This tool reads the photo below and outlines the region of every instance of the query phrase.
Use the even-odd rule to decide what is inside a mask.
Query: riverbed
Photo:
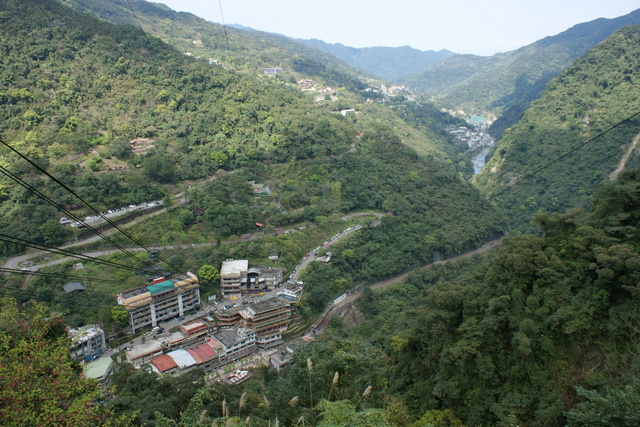
[[[477,150],[472,153],[472,161],[474,168],[474,174],[479,174],[485,164],[485,158],[490,151],[490,147],[481,147]]]

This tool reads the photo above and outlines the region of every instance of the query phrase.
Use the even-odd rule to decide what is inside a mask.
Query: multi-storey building
[[[282,282],[283,274],[283,269],[278,267],[260,268],[249,268],[248,264],[248,260],[227,260],[222,263],[220,271],[220,277],[221,291],[224,297],[233,298],[243,296],[266,289],[272,289],[277,286]]]
[[[87,361],[95,358],[104,352],[107,347],[104,331],[97,325],[86,325],[77,329],[71,328],[68,329],[68,334],[72,343],[70,351],[72,359],[78,359],[82,358]]]
[[[178,316],[183,316],[186,311],[200,306],[199,282],[197,276],[190,272],[174,276],[168,279],[162,278],[154,280],[152,284],[124,292],[116,296],[117,302],[125,307],[129,314],[129,322],[133,332],[148,326],[156,326],[159,321]]]
[[[279,299],[274,300],[265,300],[248,306],[243,310],[239,312],[242,319],[242,325],[255,331],[256,335],[256,344],[259,349],[266,349],[279,344],[283,341],[281,333],[286,331],[291,318],[291,308],[289,304],[284,303]]]
[[[282,332],[286,331],[291,318],[291,306],[280,299],[274,299],[270,300],[266,300],[243,307],[233,307],[215,312],[218,327],[222,330],[238,326],[254,330],[256,335],[256,344],[259,349],[266,349],[274,346],[282,342]]]

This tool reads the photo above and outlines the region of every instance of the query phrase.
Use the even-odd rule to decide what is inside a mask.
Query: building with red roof
[[[178,365],[174,359],[168,354],[163,354],[165,355],[158,356],[154,358],[149,362],[155,372],[162,374],[171,374],[175,372]]]

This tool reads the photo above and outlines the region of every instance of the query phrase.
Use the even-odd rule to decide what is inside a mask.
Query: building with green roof
[[[144,327],[155,326],[161,321],[176,317],[183,316],[185,312],[200,306],[199,282],[197,276],[190,272],[168,278],[161,278],[148,285],[133,289],[116,295],[118,304],[123,305],[129,314],[129,322],[133,333]]]

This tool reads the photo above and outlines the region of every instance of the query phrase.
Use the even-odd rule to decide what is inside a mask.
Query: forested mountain
[[[557,35],[547,37],[532,44],[516,50],[487,57],[471,55],[461,55],[450,58],[426,70],[406,83],[411,89],[424,94],[441,97],[447,102],[457,107],[483,111],[490,111],[505,115],[505,123],[497,123],[492,132],[497,136],[509,126],[515,122],[531,101],[539,97],[547,82],[596,45],[622,26],[640,23],[640,9],[627,15],[613,19],[602,18],[586,23],[579,24]]]
[[[542,236],[523,235],[508,239],[492,260],[464,262],[421,272],[405,283],[381,294],[371,292],[361,306],[368,320],[359,327],[355,336],[367,337],[389,357],[387,376],[391,395],[400,396],[416,417],[428,410],[452,410],[466,425],[551,426],[631,426],[640,423],[637,408],[640,397],[638,374],[640,256],[638,252],[640,209],[640,169],[622,173],[620,180],[605,183],[595,200],[592,214],[585,216],[578,213],[535,216],[534,220],[543,232]]]
[[[354,71],[334,57],[306,47],[283,36],[239,29],[210,22],[189,13],[173,11],[163,4],[150,2],[143,0],[131,0],[127,3],[117,0],[62,0],[61,2],[77,10],[116,24],[125,24],[137,28],[142,27],[146,33],[157,37],[184,53],[209,61],[213,60],[221,66],[241,74],[254,75],[262,73],[262,68],[283,68],[282,79],[292,84],[302,77],[316,80],[321,84],[337,87],[345,87],[356,92],[366,87]]]
[[[637,165],[640,160],[634,139],[640,130],[640,118],[636,116],[614,128],[610,128],[640,111],[640,25],[622,28],[596,47],[548,84],[547,89],[516,124],[508,130],[492,150],[492,157],[483,170],[476,178],[476,183],[504,209],[514,227],[526,224],[533,213],[540,209],[550,212],[561,212],[573,207],[588,208],[591,195],[600,182],[611,177],[616,168]],[[578,151],[546,167],[561,156],[574,150]],[[509,188],[529,174],[534,174],[530,178]]]
[[[339,115],[315,106],[296,89],[285,85],[260,82],[182,55],[160,41],[128,26],[117,27],[74,12],[52,1],[44,4],[44,12],[32,3],[3,2],[3,13],[0,127],[4,140],[53,171],[68,177],[69,183],[92,202],[104,207],[115,204],[157,198],[165,192],[158,185],[208,177],[219,167],[235,168],[259,160],[284,161],[291,158],[306,158],[341,153],[348,149],[357,131]],[[25,236],[36,237],[48,223],[54,230],[58,220],[52,210],[31,205],[34,195],[4,182],[3,226]],[[1,163],[20,177],[28,177],[32,170],[4,148]],[[153,148],[139,156],[132,156],[129,141],[132,137],[154,139]],[[56,194],[55,199],[62,205],[75,203],[68,194]],[[101,172],[112,166],[126,169],[121,173],[90,173],[90,169]],[[34,184],[45,186],[53,183],[34,178]]]
[[[376,47],[356,48],[343,45],[339,43],[330,44],[317,39],[304,40],[298,38],[299,42],[316,49],[330,54],[350,65],[393,83],[401,83],[428,68],[446,59],[456,55],[455,53],[444,49],[437,51],[420,51],[409,46],[395,47]]]
[[[170,10],[164,6],[142,0],[134,0],[129,3],[135,12],[136,20],[129,6],[118,0],[63,0],[65,4],[109,22],[129,25],[139,29],[138,21],[146,33],[155,35],[182,52],[207,61],[215,60],[219,66],[244,76],[264,79],[263,68],[283,68],[278,74],[265,76],[284,84],[294,85],[300,80],[309,82],[318,91],[309,91],[306,95],[324,98],[328,97],[334,102],[327,102],[325,107],[336,111],[347,109],[367,110],[367,114],[361,115],[359,121],[381,122],[398,130],[403,136],[403,142],[421,154],[436,155],[445,160],[453,157],[456,163],[467,163],[459,169],[467,174],[472,171],[470,162],[458,156],[464,149],[454,141],[442,131],[446,125],[440,126],[424,125],[433,121],[444,122],[453,120],[433,109],[427,108],[430,112],[410,125],[388,113],[389,109],[380,105],[382,101],[389,102],[388,98],[380,89],[381,83],[371,75],[366,76],[332,56],[281,35],[246,29],[226,27],[205,20],[188,13],[180,13]],[[416,124],[421,129],[416,132]]]
[[[305,293],[297,304],[298,314],[309,321],[332,300],[358,284],[364,287],[361,302],[348,308],[367,320],[354,329],[335,316],[318,342],[301,346],[280,374],[266,365],[254,368],[252,379],[241,385],[208,383],[199,369],[181,377],[161,376],[122,363],[113,379],[113,394],[101,401],[97,383],[80,379],[78,366],[70,361],[64,325],[100,324],[115,331],[114,294],[146,282],[125,252],[111,257],[127,269],[87,262],[79,274],[70,262],[43,270],[53,276],[0,275],[0,326],[0,381],[0,419],[2,425],[279,425],[356,426],[503,425],[637,425],[637,379],[640,260],[638,254],[639,170],[624,171],[617,181],[606,182],[590,214],[535,215],[543,236],[521,235],[508,239],[499,252],[421,271],[381,295],[366,285],[475,247],[504,233],[502,208],[516,225],[524,222],[536,203],[558,210],[589,200],[577,199],[612,170],[638,130],[638,116],[586,145],[563,174],[548,168],[535,176],[545,187],[528,180],[496,198],[499,208],[465,180],[464,144],[451,141],[443,128],[457,120],[440,112],[438,106],[368,95],[356,72],[310,59],[299,43],[240,34],[225,38],[223,29],[158,6],[132,1],[146,32],[133,25],[115,25],[50,1],[6,0],[0,3],[0,224],[1,234],[56,246],[79,234],[58,223],[63,210],[88,215],[88,207],[36,168],[34,163],[100,210],[162,198],[170,205],[180,193],[182,204],[128,229],[135,244],[183,246],[169,254],[171,267],[193,271],[233,258],[273,261],[291,272],[303,256],[355,220],[346,214],[375,212],[376,219],[331,247],[331,262],[310,264],[304,271]],[[548,151],[551,160],[638,111],[639,27],[621,29],[550,84],[548,91],[504,137],[479,183],[489,195],[498,193],[508,179],[517,178],[547,162],[539,153]],[[309,96],[294,83],[306,77],[341,86],[339,99]],[[123,3],[74,1],[76,7],[130,21]],[[84,293],[69,296],[61,287],[75,273],[88,283]],[[0,248],[3,258],[24,249],[5,240]],[[295,233],[256,233],[257,221],[264,230],[295,226]],[[276,58],[285,69],[274,76],[261,73]],[[268,185],[272,194],[256,197],[251,181]],[[202,43],[204,55],[184,55],[196,39]],[[154,37],[152,27],[170,28],[163,35],[175,48]],[[627,166],[638,162],[632,151]],[[242,235],[254,232],[255,241]]]
[[[338,112],[340,101],[314,101],[288,82],[259,73],[244,73],[186,56],[136,27],[114,25],[71,10],[51,0],[42,7],[12,0],[3,4],[2,61],[0,95],[1,139],[73,188],[87,202],[104,211],[114,207],[158,199],[184,188],[181,183],[212,179],[216,170],[235,172],[208,185],[209,194],[194,187],[190,206],[175,226],[181,230],[174,235],[211,241],[253,230],[256,220],[274,227],[336,215],[356,209],[377,209],[396,215],[387,232],[398,234],[390,246],[404,262],[370,274],[371,279],[434,257],[463,250],[501,231],[500,217],[458,173],[467,167],[461,156],[466,147],[450,140],[443,128],[453,119],[433,106],[366,103],[358,94],[344,90],[344,99],[358,106],[358,115],[344,116]],[[85,206],[4,146],[0,151],[2,165],[8,173],[2,179],[2,227],[16,237],[55,246],[74,236],[77,230],[60,227],[58,208],[73,207],[79,217],[91,213]],[[274,187],[276,199],[257,206],[251,196],[250,180],[259,180]],[[430,142],[439,156],[420,156],[406,146],[413,140]],[[450,218],[446,225],[453,230],[437,242],[421,239],[443,227],[439,218]],[[151,245],[154,238],[167,242],[173,234],[160,235],[146,230],[133,233]],[[19,246],[3,242],[3,256],[23,249]],[[55,206],[48,206],[34,190],[42,191],[55,201]],[[55,286],[36,280],[31,285],[54,292]],[[420,237],[412,246],[401,243],[417,232]],[[144,138],[146,148],[132,151],[132,145]],[[385,256],[381,252],[369,251],[361,258]],[[18,178],[27,185],[14,185]]]

